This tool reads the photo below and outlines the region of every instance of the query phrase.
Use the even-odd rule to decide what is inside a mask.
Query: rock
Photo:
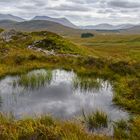
[[[9,42],[13,40],[14,39],[20,39],[24,40],[27,39],[27,35],[23,34],[22,32],[18,32],[13,29],[8,31],[2,31],[4,32],[0,33],[0,39],[1,37],[4,41]]]
[[[37,47],[34,47],[34,45],[30,45],[26,48],[39,52],[41,52],[47,55],[55,55],[55,54],[54,50],[48,51],[48,50]]]
[[[11,30],[9,31],[5,31],[0,34],[0,37],[7,42],[11,41],[12,37],[12,36],[16,34],[16,31],[15,30]]]

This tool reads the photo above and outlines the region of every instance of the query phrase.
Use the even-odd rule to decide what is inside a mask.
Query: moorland
[[[47,69],[63,69],[68,71],[72,70],[79,76],[83,78],[88,77],[93,78],[98,77],[111,82],[113,89],[113,103],[131,114],[129,120],[119,120],[116,122],[112,122],[113,130],[113,135],[109,135],[102,133],[90,132],[87,130],[87,126],[94,128],[99,127],[107,127],[107,116],[105,112],[98,111],[85,116],[83,112],[83,120],[59,120],[47,115],[35,118],[25,118],[17,120],[13,115],[7,116],[1,113],[0,118],[0,138],[3,140],[15,140],[19,139],[24,140],[36,139],[49,140],[60,140],[58,139],[67,140],[91,140],[95,139],[107,140],[112,139],[121,140],[125,139],[134,140],[138,140],[140,136],[139,132],[140,126],[140,54],[140,34],[112,33],[102,33],[91,31],[94,35],[93,37],[85,38],[81,38],[81,33],[86,31],[83,31],[69,32],[56,34],[48,31],[32,31],[26,32],[6,30],[7,29],[1,29],[0,50],[0,75],[1,79],[8,75],[20,75],[25,74],[31,70],[44,68]]]

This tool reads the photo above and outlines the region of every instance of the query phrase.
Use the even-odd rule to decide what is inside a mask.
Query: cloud
[[[38,15],[43,15],[55,17],[65,17],[72,21],[74,23],[80,25],[87,25],[94,24],[103,23],[105,22],[114,24],[121,23],[133,23],[135,20],[135,23],[140,23],[140,9],[139,11],[140,5],[140,0],[89,0],[0,0],[0,13],[8,14],[12,14],[23,18],[30,19],[35,16]]]
[[[71,11],[69,12],[77,11],[81,12],[90,11],[90,8],[88,7],[86,7],[80,4],[79,6],[79,4],[75,5],[67,5],[61,4],[63,5],[53,7],[49,8],[51,7],[47,7],[48,10],[63,11]]]
[[[125,1],[127,0],[123,1],[125,0],[121,1],[120,0],[118,1],[110,1],[108,4],[113,7],[124,8],[140,8],[140,2],[138,2],[132,1],[134,2],[130,1]]]

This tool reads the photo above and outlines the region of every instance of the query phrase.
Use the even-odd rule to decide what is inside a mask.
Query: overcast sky
[[[135,24],[140,23],[140,0],[0,0],[0,13],[5,14],[11,14],[22,17],[23,18],[29,19],[37,15],[42,15],[54,17],[65,17],[72,21],[74,23],[78,25],[86,25],[102,23],[120,24],[121,23],[131,23]]]

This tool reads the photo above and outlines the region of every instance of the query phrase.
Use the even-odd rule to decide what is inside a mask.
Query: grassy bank
[[[109,137],[101,135],[94,135],[87,132],[85,130],[84,126],[77,122],[67,121],[61,121],[55,120],[48,116],[44,116],[37,119],[33,119],[29,118],[22,120],[20,120],[18,121],[11,118],[7,118],[0,115],[0,136],[1,140],[32,140],[30,139],[39,140],[82,140],[80,139],[87,140],[94,140],[92,139],[99,140],[108,140],[109,138]]]

